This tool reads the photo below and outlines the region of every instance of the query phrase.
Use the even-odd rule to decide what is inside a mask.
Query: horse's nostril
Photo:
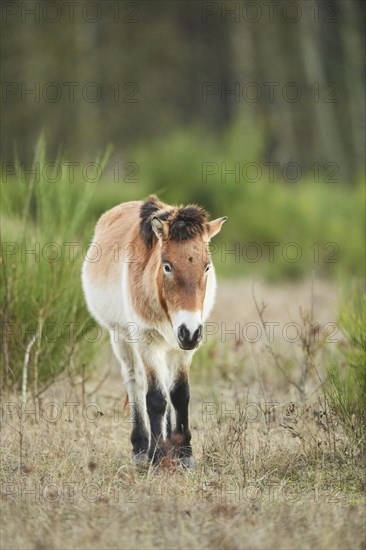
[[[198,329],[195,332],[193,336],[192,340],[197,342],[201,340],[202,336],[202,325],[200,325]]]
[[[184,325],[180,325],[178,329],[178,338],[181,343],[186,342],[188,339],[189,341],[189,332],[186,326],[183,324]]]

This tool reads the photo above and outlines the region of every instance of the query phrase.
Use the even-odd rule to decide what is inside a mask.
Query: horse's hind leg
[[[131,435],[131,440],[133,451],[133,462],[136,464],[148,461],[149,439],[149,432],[146,405],[146,397],[147,385],[145,371],[142,361],[138,352],[131,344],[127,344],[123,341],[124,335],[111,331],[111,341],[114,352],[121,365],[122,377],[127,389],[133,425]]]

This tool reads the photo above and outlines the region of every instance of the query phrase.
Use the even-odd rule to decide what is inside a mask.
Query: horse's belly
[[[82,279],[84,294],[89,311],[99,324],[107,328],[112,328],[117,324],[122,324],[126,323],[126,309],[123,298],[121,284],[110,284],[103,284],[93,281],[87,270],[83,269]]]

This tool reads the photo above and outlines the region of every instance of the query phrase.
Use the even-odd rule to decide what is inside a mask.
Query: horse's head
[[[227,218],[223,217],[209,222],[205,211],[197,206],[189,206],[166,210],[160,207],[151,215],[149,220],[153,232],[157,239],[157,249],[159,254],[157,280],[160,302],[170,321],[176,338],[180,347],[185,350],[190,350],[197,347],[202,338],[202,324],[213,303],[216,284],[214,271],[209,250],[209,243],[212,237],[218,233]]]

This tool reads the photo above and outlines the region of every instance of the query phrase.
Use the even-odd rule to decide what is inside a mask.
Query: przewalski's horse
[[[122,203],[103,214],[97,223],[94,237],[82,270],[83,287],[88,308],[96,320],[109,331],[114,352],[121,364],[122,376],[127,389],[133,422],[131,438],[134,463],[156,460],[162,453],[163,441],[172,437],[182,442],[178,455],[185,466],[193,465],[189,419],[189,369],[194,351],[202,340],[203,324],[213,306],[216,287],[216,279],[208,247],[210,239],[219,232],[226,216],[209,222],[205,211],[197,206],[175,207],[164,204],[154,195],[145,200]]]

